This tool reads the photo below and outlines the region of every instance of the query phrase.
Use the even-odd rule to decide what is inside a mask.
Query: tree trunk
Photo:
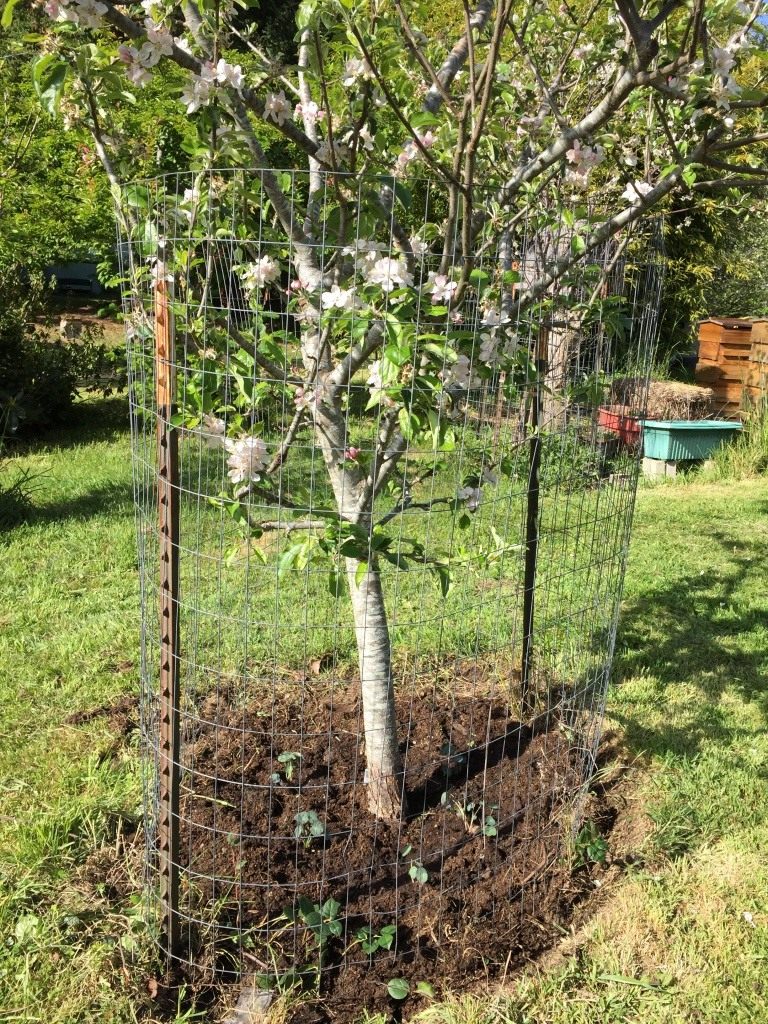
[[[364,576],[356,583],[360,560],[353,558],[345,559],[357,644],[364,723],[369,809],[374,816],[396,821],[404,811],[402,768],[398,745],[391,661],[391,643],[386,615],[380,572],[372,556]],[[316,442],[321,450],[339,511],[344,519],[362,526],[370,525],[373,497],[363,501],[365,480],[360,469],[355,463],[345,463],[344,453],[347,443],[346,424],[342,411],[319,402],[314,411]]]
[[[346,562],[357,642],[364,721],[369,810],[377,817],[392,820],[398,819],[404,811],[404,801],[402,767],[398,744],[391,662],[391,645],[380,574],[373,561],[358,584],[355,577],[361,563],[349,557]]]

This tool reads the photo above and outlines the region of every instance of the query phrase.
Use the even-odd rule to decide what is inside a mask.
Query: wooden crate
[[[716,317],[703,321],[699,326],[699,357],[695,373],[695,380],[698,385],[711,387],[714,392],[714,405],[721,417],[731,419],[740,419],[744,397],[743,391],[745,386],[753,386],[750,377],[751,369],[753,320],[740,318]]]
[[[758,399],[768,394],[768,320],[756,320],[754,324],[750,357],[746,382],[753,399]]]

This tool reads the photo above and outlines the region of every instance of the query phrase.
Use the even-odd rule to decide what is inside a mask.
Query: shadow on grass
[[[734,710],[723,705],[726,690],[759,708],[763,721],[768,723],[768,658],[762,633],[768,623],[764,609],[756,606],[745,609],[750,587],[764,578],[766,553],[761,539],[748,540],[714,528],[701,535],[702,551],[716,544],[722,553],[717,568],[683,572],[676,579],[647,589],[641,596],[630,599],[622,612],[614,673],[619,686],[622,679],[651,674],[658,682],[659,705],[664,705],[668,688],[677,685],[699,688],[682,720],[675,718],[673,709],[661,726],[655,713],[649,725],[641,709],[626,714],[620,702],[611,709],[611,716],[623,726],[628,743],[634,750],[691,757],[710,741],[726,744],[754,735],[754,730],[734,720]]]
[[[99,443],[124,442],[126,459],[130,458],[127,433],[129,428],[128,402],[126,394],[104,398],[90,398],[76,402],[66,423],[12,438],[6,449],[7,460],[0,468],[0,534],[7,534],[23,524],[52,523],[63,520],[88,518],[105,513],[118,515],[132,511],[133,491],[131,480],[110,481],[105,471],[101,480],[82,493],[66,493],[51,500],[49,471],[34,464],[25,467],[23,460],[27,457],[55,453]],[[56,485],[55,491],[73,490]],[[66,467],[66,454],[60,463]]]
[[[34,505],[27,514],[25,520],[29,524],[58,522],[67,519],[85,519],[104,514],[114,515],[133,514],[133,487],[130,482],[101,485],[81,494],[50,503]]]
[[[61,449],[112,440],[129,430],[129,409],[127,392],[107,397],[87,397],[74,403],[65,422],[27,433],[22,432],[8,444],[7,455],[30,455],[41,449]]]

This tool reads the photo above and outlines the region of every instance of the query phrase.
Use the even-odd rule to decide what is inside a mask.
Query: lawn
[[[502,995],[484,994],[436,1003],[420,1013],[421,1019],[448,1024],[498,1021],[573,1024],[580,1022],[751,1022],[765,1019],[768,955],[768,585],[764,565],[768,528],[768,487],[762,478],[732,482],[687,481],[640,489],[607,728],[621,740],[619,761],[631,766],[624,784],[632,855],[610,876],[593,917],[565,939],[562,950],[507,984]],[[0,535],[3,571],[0,577],[0,934],[0,1020],[47,1023],[210,1020],[203,1008],[190,1008],[184,994],[161,1000],[135,893],[140,884],[141,851],[122,841],[139,814],[141,786],[132,736],[121,733],[119,716],[98,715],[78,723],[70,717],[138,692],[138,605],[131,470],[121,402],[83,407],[81,424],[18,456],[18,464],[41,474],[29,522]]]

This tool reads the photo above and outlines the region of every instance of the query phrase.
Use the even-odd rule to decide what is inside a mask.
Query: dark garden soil
[[[563,845],[581,775],[580,765],[559,724],[540,721],[533,730],[519,727],[500,702],[457,695],[433,713],[433,692],[400,713],[401,734],[407,738],[407,780],[411,812],[401,827],[375,825],[367,814],[357,733],[358,709],[353,700],[318,698],[312,714],[305,702],[303,736],[296,731],[298,708],[287,703],[273,720],[254,707],[238,712],[210,701],[200,708],[199,719],[219,720],[219,729],[197,723],[189,740],[195,760],[183,811],[187,820],[182,862],[200,873],[235,876],[234,867],[243,860],[240,886],[214,889],[223,900],[218,922],[236,926],[242,896],[242,924],[262,925],[296,902],[297,888],[312,902],[335,897],[345,930],[328,943],[320,995],[289,996],[289,1024],[358,1021],[364,1009],[383,1011],[393,1022],[407,1019],[430,1001],[415,991],[418,982],[430,982],[437,995],[498,985],[530,961],[572,954],[581,927],[606,900],[628,864],[636,863],[649,825],[634,795],[636,784],[621,765],[627,761],[619,736],[605,736],[598,753],[599,775],[580,812],[607,842],[606,864],[568,859]],[[189,934],[198,966],[149,975],[124,963],[110,983],[130,991],[138,1013],[154,1020],[175,1019],[179,1007],[206,1009],[222,1020],[244,989],[266,975],[311,963],[313,943],[286,921],[273,926],[269,948],[274,964],[265,963],[265,941],[257,937],[242,950],[243,974],[225,976],[225,942],[212,954],[210,935]],[[125,821],[115,842],[94,851],[80,870],[78,883],[90,903],[122,923],[125,907],[133,908],[143,870],[144,834]],[[137,699],[123,696],[117,702],[73,715],[71,725],[105,718],[124,743],[138,726]],[[355,930],[372,922],[377,931],[397,919],[397,942],[392,955],[379,949],[369,962],[357,944],[349,949]],[[466,806],[483,800],[483,769],[485,765],[485,804],[497,821],[497,836],[483,835],[477,819],[466,827],[454,804],[440,802],[442,792]],[[306,848],[294,838],[296,808],[316,808],[327,824],[326,838]],[[301,771],[269,792],[268,778],[276,767],[269,755],[298,747],[301,738]],[[411,992],[401,1004],[390,998],[386,986],[391,978],[409,979]],[[429,877],[422,884],[410,877],[409,869],[418,856]],[[197,878],[200,900],[214,896],[213,885]],[[243,833],[273,838],[239,840],[241,796]],[[222,775],[228,782],[205,782],[202,773]],[[244,742],[254,760],[241,761]],[[414,852],[403,858],[397,854],[410,844]],[[445,747],[448,722],[454,725]]]
[[[554,715],[522,726],[502,700],[428,691],[397,708],[404,760],[407,813],[401,822],[378,822],[367,811],[360,707],[351,690],[287,689],[278,706],[231,708],[210,697],[187,724],[181,846],[187,912],[195,918],[215,901],[218,926],[208,934],[207,964],[222,970],[242,956],[243,981],[275,988],[299,977],[306,987],[314,985],[319,958],[315,934],[305,918],[280,919],[288,907],[309,913],[332,899],[338,906],[323,949],[319,999],[295,1005],[294,1022],[356,1020],[361,1010],[399,1012],[386,987],[392,978],[407,979],[412,992],[401,1007],[411,1012],[424,1002],[414,989],[427,982],[437,993],[499,978],[546,949],[567,928],[575,907],[594,887],[588,868],[575,868],[563,854],[583,776],[583,750]],[[607,799],[591,794],[579,811],[604,833],[616,815]],[[370,925],[374,935],[395,924],[392,947],[367,956],[354,935]],[[306,815],[323,835],[296,837],[297,815]],[[290,780],[279,753],[297,752]],[[236,930],[249,931],[241,951],[232,942]],[[214,934],[219,953],[210,958],[210,935]],[[194,944],[202,939],[193,929],[187,937]]]

